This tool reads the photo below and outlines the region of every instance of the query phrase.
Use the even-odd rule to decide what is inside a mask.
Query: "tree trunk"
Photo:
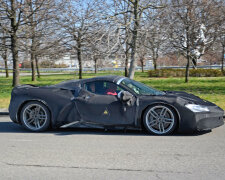
[[[129,43],[130,39],[130,35],[129,28],[131,28],[127,25],[130,24],[131,20],[131,16],[126,13],[124,17],[125,25],[125,36],[126,40],[125,45],[125,70],[124,68],[125,73],[125,77],[128,77],[129,71],[128,62],[129,64],[129,53],[130,45]],[[130,10],[130,4],[128,3],[127,7],[127,11]]]
[[[77,54],[78,61],[79,65],[79,79],[82,79],[82,64],[81,51],[81,42],[80,41],[76,42],[78,43]]]
[[[35,55],[35,60],[37,73],[38,78],[40,78],[39,64],[38,61],[37,55]]]
[[[192,58],[193,69],[197,69],[197,60]]]
[[[132,34],[131,52],[131,62],[129,70],[129,76],[127,76],[131,79],[135,78],[134,77],[136,64],[136,44],[138,32],[139,22],[138,12],[138,8],[139,0],[135,0],[135,2],[133,4],[134,12],[133,10],[134,16],[134,28]]]
[[[135,47],[132,47],[131,57],[131,61],[129,71],[129,75],[127,76],[131,79],[135,78],[134,77],[136,64],[135,59],[136,53],[136,45],[134,45]],[[136,44],[136,42],[134,43]]]
[[[142,73],[144,73],[144,59],[142,57],[140,60],[141,63]]]
[[[190,60],[190,41],[189,36],[190,38],[189,33],[189,28],[191,27],[187,26],[186,25],[185,31],[186,29],[186,40],[187,38],[186,43],[187,41],[186,45],[187,44],[186,52],[187,62],[185,76],[185,83],[188,83],[189,79],[189,74]],[[189,15],[190,11],[189,6],[187,9],[187,15]]]
[[[185,76],[185,83],[188,83],[189,79],[189,72],[190,62],[190,58],[189,47],[190,49],[189,42],[189,33],[188,35],[189,31],[189,27],[188,26],[186,30],[187,36],[187,48],[186,52],[187,56],[187,62]]]
[[[31,62],[32,76],[32,81],[35,81],[36,79],[36,75],[35,68],[36,70],[35,65],[35,57],[34,52],[32,47],[31,50]]]
[[[188,55],[187,58],[187,62],[185,76],[185,82],[188,83],[189,79],[189,73],[190,59]]]
[[[6,38],[3,38],[3,47],[4,45],[3,50],[3,56],[2,57],[4,61],[5,69],[6,77],[7,79],[9,77],[8,66],[7,62],[8,58],[8,51],[6,45]]]
[[[157,70],[157,65],[156,60],[157,62],[156,58],[153,58],[154,68],[154,70]]]
[[[154,68],[155,71],[157,68],[157,64],[158,54],[159,53],[155,52],[155,49],[153,45],[152,50],[151,48],[153,55],[152,53],[153,58]]]
[[[15,0],[11,0],[11,17],[10,15],[11,27],[12,30],[11,35],[11,49],[12,53],[13,67],[13,81],[12,86],[14,87],[18,85],[19,85],[19,67],[18,50],[17,33],[17,17],[16,13]]]
[[[125,77],[128,77],[128,66],[129,54],[128,50],[126,50],[125,57]]]
[[[221,71],[224,72],[224,63],[225,49],[225,45],[222,45],[222,53],[221,66]]]
[[[36,68],[34,67],[36,67],[35,62],[35,44],[36,46],[35,37],[35,25],[33,21],[33,13],[30,17],[31,31],[32,35],[31,40],[31,61],[32,77],[32,81],[36,81],[36,71],[35,73]],[[32,14],[33,12],[32,1],[30,1],[30,8]]]
[[[19,85],[19,65],[18,54],[17,39],[16,35],[13,32],[13,35],[11,37],[11,49],[12,53],[13,65],[13,82],[12,86],[14,87],[18,85]]]
[[[97,74],[97,59],[98,58],[94,57],[95,69],[95,74]]]
[[[129,34],[127,27],[126,28],[126,36],[127,40],[125,46],[126,44],[125,57],[125,77],[128,77],[128,69],[129,55],[129,45],[128,41],[129,37],[128,38]]]
[[[7,78],[9,77],[8,67],[7,60],[8,57],[7,56],[7,51],[6,51],[3,57],[5,66],[6,79]]]

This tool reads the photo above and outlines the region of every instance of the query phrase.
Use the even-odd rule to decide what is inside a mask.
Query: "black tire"
[[[38,132],[46,131],[50,126],[50,113],[48,109],[44,104],[37,101],[33,101],[26,103],[22,108],[20,114],[20,119],[22,126],[31,131]]]
[[[171,107],[161,104],[156,104],[147,108],[143,116],[143,122],[144,126],[148,133],[156,135],[167,135],[172,134],[175,130],[177,126],[178,122],[178,118],[176,112]]]

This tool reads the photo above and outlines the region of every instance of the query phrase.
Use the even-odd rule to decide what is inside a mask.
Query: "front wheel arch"
[[[172,109],[174,110],[175,114],[177,117],[177,123],[176,127],[174,131],[176,132],[179,128],[181,122],[179,121],[181,121],[181,117],[179,111],[173,106],[167,103],[163,102],[155,102],[153,103],[148,105],[142,110],[141,115],[140,121],[141,127],[143,130],[146,130],[144,124],[144,115],[147,110],[151,107],[157,105],[162,105],[167,106]]]

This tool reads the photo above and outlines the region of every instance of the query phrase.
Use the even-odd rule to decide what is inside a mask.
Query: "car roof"
[[[91,78],[78,80],[72,80],[64,81],[58,84],[52,86],[54,87],[67,88],[69,89],[74,87],[75,86],[79,86],[79,84],[87,82],[98,81],[102,80],[103,81],[107,81],[117,83],[126,77],[123,76],[111,75],[108,75],[104,76],[99,76]]]
[[[111,75],[108,75],[104,76],[98,76],[93,78],[85,79],[83,80],[86,81],[90,81],[101,80],[108,81],[116,83],[122,78],[126,78],[123,76]]]

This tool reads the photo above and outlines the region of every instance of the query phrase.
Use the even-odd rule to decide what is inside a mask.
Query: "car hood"
[[[175,97],[179,98],[178,97],[183,99],[191,103],[202,105],[210,106],[214,106],[216,105],[206,100],[204,100],[199,97],[192,94],[180,91],[165,91],[166,95],[165,93],[165,96],[171,96]]]

